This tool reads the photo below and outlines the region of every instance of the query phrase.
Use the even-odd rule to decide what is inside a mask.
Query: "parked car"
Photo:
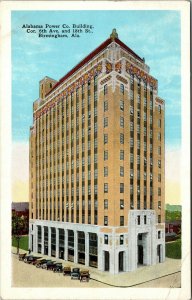
[[[47,259],[43,259],[39,261],[36,263],[36,267],[39,268],[41,268],[43,264],[44,264],[49,261]]]
[[[41,258],[36,259],[38,260],[32,261],[32,263],[31,264],[36,266],[37,265],[43,261],[45,260]]]
[[[83,281],[89,282],[90,276],[89,270],[81,270],[80,273],[80,279],[81,283]]]
[[[34,260],[34,256],[32,255],[26,255],[24,259],[25,264],[26,263],[30,262]]]
[[[63,268],[62,263],[56,263],[53,267],[53,272],[63,272]]]
[[[23,261],[27,254],[28,253],[22,253],[24,254],[19,254],[19,260],[22,261]]]
[[[49,263],[48,261],[45,267],[46,270],[53,270],[53,268],[55,264],[55,262],[51,261]]]
[[[71,279],[80,279],[80,269],[78,268],[73,268],[71,272]]]
[[[47,269],[47,264],[49,264],[53,262],[52,260],[48,260],[48,261],[42,264],[41,267],[43,269]]]
[[[29,258],[26,262],[26,263],[31,264],[39,259],[39,257],[37,257],[31,256],[33,257],[29,257]]]
[[[64,267],[63,270],[63,274],[64,276],[69,275],[70,277],[71,273],[71,267]]]

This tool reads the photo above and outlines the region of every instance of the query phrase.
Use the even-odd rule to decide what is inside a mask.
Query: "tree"
[[[17,241],[17,254],[19,254],[19,250],[20,242],[21,237],[26,228],[27,224],[27,218],[22,215],[23,216],[20,216],[16,213],[18,212],[13,211],[12,214],[12,235]]]

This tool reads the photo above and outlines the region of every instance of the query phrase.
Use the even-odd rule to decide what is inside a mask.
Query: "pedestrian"
[[[31,253],[31,249],[28,249],[29,255]]]

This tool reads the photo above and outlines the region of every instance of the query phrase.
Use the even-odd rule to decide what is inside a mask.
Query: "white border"
[[[4,299],[63,299],[65,294],[65,299],[151,299],[180,299],[184,300],[190,298],[190,231],[190,150],[189,146],[190,142],[190,48],[189,40],[190,26],[190,3],[186,1],[162,1],[114,2],[110,1],[110,6],[108,1],[71,1],[67,2],[63,1],[48,1],[45,5],[45,1],[2,1],[0,4],[2,30],[1,31],[1,80],[0,84],[1,98],[1,116],[0,120],[1,138],[1,204],[1,225],[0,229],[1,243],[1,291],[0,296]],[[106,10],[127,10],[131,9],[138,10],[178,10],[181,12],[182,38],[182,121],[182,188],[183,210],[182,231],[186,234],[183,234],[183,238],[182,283],[182,289],[163,289],[157,288],[149,289],[137,288],[121,289],[117,288],[109,289],[85,289],[41,288],[11,288],[11,228],[10,223],[11,201],[11,151],[12,147],[11,140],[11,25],[10,18],[11,10],[91,10],[89,9]]]

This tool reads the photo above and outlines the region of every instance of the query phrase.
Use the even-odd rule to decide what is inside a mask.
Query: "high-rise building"
[[[92,267],[115,274],[121,271],[133,271],[141,264],[150,265],[165,261],[164,190],[164,102],[158,95],[158,84],[156,79],[149,74],[149,67],[143,59],[121,41],[114,29],[110,37],[105,41],[58,81],[46,76],[39,84],[39,98],[33,103],[33,125],[30,129],[30,223],[29,246],[33,251]]]

